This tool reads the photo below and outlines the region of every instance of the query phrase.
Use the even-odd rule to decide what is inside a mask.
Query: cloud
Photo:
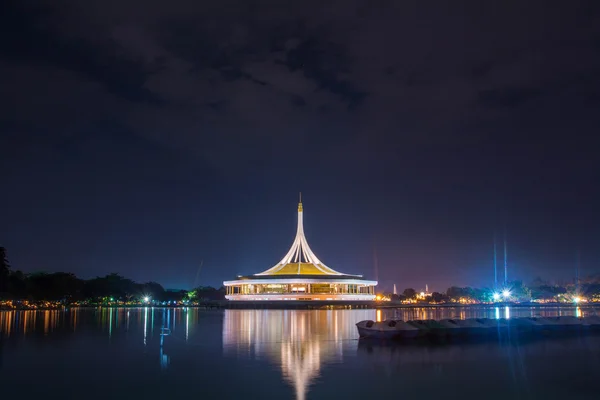
[[[497,108],[505,108],[516,107],[529,100],[534,99],[543,94],[539,89],[522,87],[514,88],[506,87],[501,89],[494,89],[484,90],[479,93],[479,99],[482,104],[488,107]]]
[[[213,259],[234,269],[238,260],[226,258],[241,243],[235,232],[245,225],[257,233],[271,223],[277,205],[300,189],[335,206],[315,220],[329,226],[354,216],[347,230],[366,237],[355,246],[358,250],[375,233],[390,246],[390,265],[413,265],[421,249],[450,247],[452,255],[439,257],[441,265],[461,251],[456,229],[470,236],[464,255],[479,243],[485,249],[490,241],[484,237],[502,212],[524,222],[512,231],[536,240],[562,223],[580,218],[593,231],[598,199],[597,108],[600,85],[600,3],[552,1],[456,2],[325,0],[319,2],[268,0],[22,0],[9,2],[0,15],[4,35],[0,36],[0,149],[7,149],[0,160],[9,203],[6,227],[10,236],[52,247],[78,244],[82,235],[53,243],[56,227],[79,232],[81,226],[104,226],[104,233],[93,230],[99,246],[130,246],[141,235],[132,228],[151,224],[156,245],[146,242],[138,248],[164,248],[164,254],[198,254],[198,246],[217,251]],[[558,229],[569,234],[556,245],[568,247],[580,239],[568,229]],[[99,257],[91,265],[114,265],[112,260]],[[164,270],[157,259],[142,263]],[[129,220],[131,230],[117,232]],[[186,236],[190,246],[178,247]]]
[[[389,154],[392,159],[416,146],[434,142],[471,141],[474,126],[484,136],[487,127],[502,124],[516,107],[561,106],[547,99],[558,98],[570,103],[594,104],[594,90],[600,65],[597,43],[600,37],[597,5],[585,10],[548,2],[542,18],[538,3],[504,3],[493,8],[466,3],[433,7],[417,2],[326,1],[317,6],[305,2],[251,1],[200,2],[189,0],[158,1],[112,0],[78,2],[74,0],[23,1],[12,6],[1,22],[11,30],[11,39],[3,39],[1,78],[10,90],[15,113],[3,118],[4,123],[25,130],[47,125],[54,131],[78,131],[110,121],[133,134],[206,160],[218,171],[252,170],[257,165],[275,165],[292,150],[308,152],[318,159],[346,160],[357,152]]]

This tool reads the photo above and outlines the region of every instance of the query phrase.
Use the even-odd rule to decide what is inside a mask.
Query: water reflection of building
[[[372,318],[372,310],[332,310],[312,311],[290,310],[225,310],[223,330],[223,349],[226,356],[239,356],[251,358],[267,358],[273,363],[280,365],[283,377],[294,387],[297,400],[304,400],[309,386],[320,374],[320,370],[324,364],[341,361],[343,354],[343,341],[356,336],[355,321]]]

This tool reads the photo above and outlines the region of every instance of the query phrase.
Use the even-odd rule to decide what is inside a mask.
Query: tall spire
[[[347,275],[336,271],[326,266],[313,252],[309,246],[306,239],[303,228],[303,208],[300,194],[298,209],[298,220],[296,236],[288,253],[282,258],[280,262],[271,268],[263,272],[255,275],[273,275],[277,274],[284,275],[290,274],[297,275],[305,274],[330,275]]]

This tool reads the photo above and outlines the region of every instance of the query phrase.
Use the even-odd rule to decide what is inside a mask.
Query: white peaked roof
[[[307,242],[303,228],[303,208],[301,198],[298,207],[298,220],[296,236],[289,251],[281,260],[278,264],[267,270],[255,275],[348,275],[336,271],[326,266],[312,251]]]

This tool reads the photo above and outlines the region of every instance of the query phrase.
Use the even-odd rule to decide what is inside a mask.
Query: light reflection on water
[[[76,332],[79,325],[88,326],[92,325],[105,332],[110,339],[114,330],[122,328],[128,332],[133,314],[133,323],[137,325],[143,324],[143,338],[145,343],[148,335],[153,334],[155,325],[154,318],[160,319],[159,323],[164,322],[164,326],[174,328],[177,323],[186,326],[186,339],[190,332],[190,323],[196,320],[197,312],[188,312],[187,308],[174,309],[147,307],[142,308],[104,308],[92,309],[74,308],[66,310],[34,310],[12,311],[0,311],[0,335],[8,337],[12,334],[25,335],[32,333],[43,333],[47,335],[58,329]]]
[[[359,342],[355,323],[361,320],[420,319],[577,315],[584,316],[596,313],[591,307],[500,307],[450,307],[361,310],[240,310],[208,311],[195,309],[131,308],[72,309],[65,311],[16,311],[0,312],[0,387],[9,388],[28,387],[28,392],[19,398],[40,398],[51,390],[68,393],[74,383],[62,377],[75,375],[87,398],[131,399],[128,389],[135,388],[135,397],[147,400],[185,397],[199,390],[206,398],[233,399],[245,398],[292,399],[372,398],[396,392],[400,381],[406,393],[416,393],[428,387],[436,397],[441,397],[455,386],[474,395],[486,384],[492,385],[493,390],[486,389],[486,398],[534,398],[542,392],[568,395],[575,381],[581,398],[585,398],[591,375],[600,373],[600,344],[597,338],[578,338],[561,341],[540,340],[534,343],[507,344],[495,343],[444,346],[382,346]],[[79,375],[82,368],[105,371],[101,381],[93,374]],[[31,388],[28,381],[34,375],[39,384]],[[244,392],[230,388],[234,381]]]
[[[48,334],[59,328],[67,328],[76,331],[79,324],[89,325],[94,324],[111,336],[114,329],[120,329],[125,323],[125,331],[129,329],[131,318],[136,323],[143,322],[144,339],[155,330],[155,318],[166,319],[166,325],[173,329],[180,324],[184,325],[186,340],[190,334],[190,324],[198,314],[194,308],[164,309],[167,316],[163,316],[162,308],[143,307],[139,308],[114,308],[50,310],[0,311],[0,335],[9,336],[14,333],[25,334],[35,331]],[[330,315],[342,315],[347,311],[354,316],[350,325],[342,325],[354,333],[354,324],[360,320],[355,318],[369,319],[380,321],[388,319],[410,320],[414,319],[473,318],[502,318],[536,316],[544,317],[574,315],[579,317],[597,314],[594,307],[557,306],[545,307],[502,307],[429,307],[389,308],[365,310],[326,310],[296,311],[297,315],[319,315],[324,312]],[[247,315],[258,313],[264,317],[256,317],[264,323],[267,314],[276,318],[284,313],[289,321],[289,315],[295,314],[290,311],[270,310],[225,310],[227,321],[224,330],[233,323],[228,321],[235,315],[245,320],[239,324],[248,324]],[[229,334],[224,332],[223,337],[227,338]],[[254,329],[255,332],[263,331],[260,329]],[[339,328],[334,324],[334,331]],[[288,328],[293,332],[296,328]]]
[[[225,356],[266,357],[273,363],[280,366],[283,377],[294,387],[297,400],[304,400],[309,386],[319,375],[322,364],[343,363],[343,341],[356,340],[357,336],[355,325],[357,321],[373,318],[374,310],[355,310],[351,312],[328,310],[226,310],[223,327],[223,351]]]
[[[422,307],[406,308],[384,309],[378,310],[376,315],[370,319],[377,320],[393,319],[410,320],[422,320],[433,319],[438,320],[446,318],[466,319],[467,318],[500,318],[523,317],[549,317],[575,315],[580,316],[595,315],[597,309],[593,307],[578,307],[571,305],[564,306],[527,307],[525,306],[515,307],[504,306],[468,307]]]
[[[226,310],[223,325],[223,352],[225,356],[243,357],[250,359],[267,357],[271,363],[280,366],[282,375],[294,388],[297,400],[304,400],[311,384],[317,380],[323,365],[340,363],[344,363],[344,347],[354,349],[358,344],[358,337],[355,325],[358,321],[370,319],[380,321],[387,319],[398,319],[489,318],[502,318],[533,316],[585,315],[581,309],[572,307],[565,308],[553,307],[538,308],[534,307],[519,307],[513,309],[506,307],[416,308],[338,311]],[[386,354],[391,348],[379,348],[380,353]]]

